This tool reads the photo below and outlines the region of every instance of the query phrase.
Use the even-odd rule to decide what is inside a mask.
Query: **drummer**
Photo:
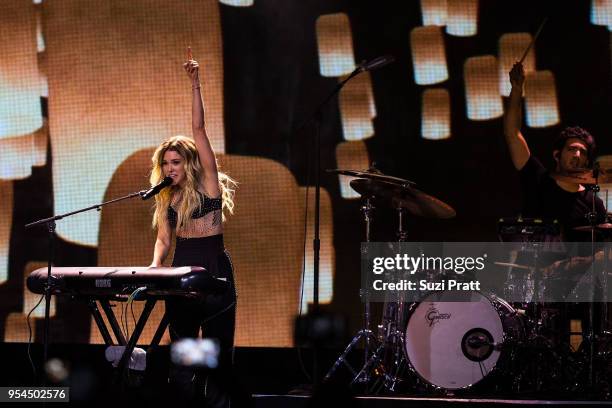
[[[570,127],[563,129],[554,142],[552,154],[556,165],[553,173],[549,172],[538,159],[533,156],[520,130],[522,121],[521,102],[523,86],[525,79],[523,64],[516,62],[510,72],[511,91],[508,108],[504,117],[504,132],[506,141],[514,167],[518,170],[524,197],[523,216],[540,217],[558,220],[562,229],[563,239],[570,242],[575,241],[591,241],[591,234],[574,230],[575,227],[590,224],[589,215],[592,211],[594,199],[595,201],[595,225],[605,222],[606,211],[602,200],[589,189],[570,177],[562,177],[592,167],[594,159],[595,141],[590,133],[579,127]]]
[[[520,130],[522,117],[521,106],[522,91],[525,78],[523,64],[516,62],[510,72],[511,90],[508,107],[504,117],[504,134],[513,164],[519,173],[524,202],[523,216],[542,218],[546,220],[557,220],[561,228],[561,239],[565,242],[590,242],[592,238],[590,231],[579,231],[574,228],[591,224],[590,215],[594,216],[594,225],[605,222],[606,210],[602,201],[595,193],[577,180],[572,174],[589,175],[584,171],[593,165],[595,145],[595,140],[590,133],[579,127],[568,127],[561,131],[553,144],[552,151],[555,167],[552,172],[548,171],[537,158],[532,155],[525,139]],[[571,257],[559,254],[561,259],[557,258],[551,253],[549,257],[540,257],[543,276],[549,278],[546,287],[547,299],[558,301],[571,298],[573,289],[592,265],[591,245],[579,245],[578,251]],[[597,251],[596,260],[603,260],[603,252]],[[587,180],[593,183],[592,171]]]

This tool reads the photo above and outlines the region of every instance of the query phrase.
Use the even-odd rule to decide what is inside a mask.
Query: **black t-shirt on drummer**
[[[577,192],[569,192],[562,189],[550,175],[549,171],[545,168],[539,160],[532,155],[519,173],[523,194],[524,205],[522,216],[527,217],[533,217],[558,220],[561,226],[563,240],[570,242],[588,242],[592,239],[590,232],[574,231],[575,227],[589,224],[588,215],[592,210],[594,194],[588,189]],[[603,202],[599,197],[595,196],[595,206],[598,224],[605,222],[606,211]]]

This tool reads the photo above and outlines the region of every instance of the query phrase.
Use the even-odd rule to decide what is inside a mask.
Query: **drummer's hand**
[[[604,251],[600,250],[595,253],[595,260],[596,262],[600,262],[604,260]],[[612,261],[611,255],[612,257],[612,253],[609,253],[608,256],[608,263],[611,259]]]
[[[198,62],[192,59],[184,63],[183,66],[186,72],[191,79],[194,84],[199,83],[199,66]]]
[[[510,82],[513,88],[522,89],[525,79],[525,74],[523,64],[519,62],[516,62],[509,73]]]
[[[567,260],[559,260],[555,262],[542,269],[542,274],[544,278],[548,278],[557,277],[561,276],[565,271],[567,266]]]

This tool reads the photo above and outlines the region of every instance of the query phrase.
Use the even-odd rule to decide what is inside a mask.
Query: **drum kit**
[[[381,321],[376,331],[371,330],[372,315],[368,290],[362,287],[360,294],[364,305],[363,326],[353,338],[326,374],[324,381],[331,381],[342,366],[349,370],[352,385],[362,387],[366,394],[425,393],[448,395],[476,390],[498,393],[574,392],[586,389],[585,379],[593,358],[588,362],[588,352],[573,350],[557,326],[568,323],[559,323],[558,314],[538,297],[538,287],[544,285],[539,268],[519,263],[497,263],[508,268],[506,286],[515,291],[520,290],[526,298],[531,293],[531,301],[520,304],[510,304],[499,296],[478,291],[465,292],[463,300],[458,303],[456,294],[450,299],[447,291],[431,291],[417,302],[407,302],[398,294],[388,295],[383,307]],[[398,242],[408,241],[404,222],[407,215],[443,219],[453,218],[457,213],[450,205],[417,189],[414,182],[385,175],[373,167],[366,171],[335,169],[327,172],[356,178],[350,182],[351,187],[360,194],[362,201],[361,211],[365,222],[365,240],[369,243],[374,209],[380,205],[396,210],[398,224],[396,234]],[[559,235],[559,225],[555,222],[548,223],[534,219],[519,218],[499,220],[498,231],[501,240],[521,241],[534,246],[536,259],[542,247],[539,243]],[[357,349],[362,340],[364,347],[361,367],[356,368],[348,362],[349,354]],[[514,285],[516,274],[528,273],[535,277],[530,287]],[[595,356],[601,366],[607,365],[612,353],[601,349]],[[612,231],[612,224],[606,223],[588,227],[588,231]],[[602,377],[609,378],[609,372]]]

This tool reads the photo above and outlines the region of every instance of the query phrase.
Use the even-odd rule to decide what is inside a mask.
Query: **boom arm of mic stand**
[[[70,212],[39,220],[26,224],[23,228],[30,228],[38,225],[45,224],[59,220],[69,216],[95,209],[99,211],[103,206],[137,196],[141,196],[145,190],[142,191],[131,193],[125,196],[104,202],[84,208],[80,209]]]
[[[336,85],[323,101],[316,109],[313,114],[304,121],[300,123],[300,125],[295,128],[294,133],[299,131],[314,120],[320,118],[322,108],[342,89],[347,82],[356,76],[360,73],[364,71],[360,63],[358,67],[350,73],[345,79],[338,83]]]

